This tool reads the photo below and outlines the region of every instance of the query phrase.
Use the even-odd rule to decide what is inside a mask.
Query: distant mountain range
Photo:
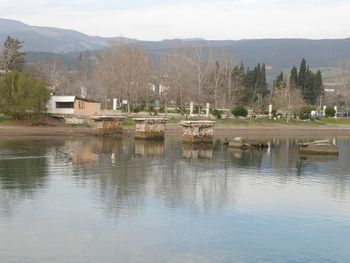
[[[337,67],[340,63],[350,60],[350,38],[346,39],[328,39],[320,40],[298,39],[275,39],[241,40],[237,41],[229,40],[221,40],[215,41],[200,39],[186,39],[182,40],[185,46],[192,47],[196,46],[199,47],[221,49],[232,54],[238,62],[242,60],[245,65],[252,67],[258,62],[267,64],[275,72],[284,69],[290,68],[294,65],[298,65],[303,57],[307,60],[311,67]],[[86,35],[77,31],[57,28],[36,26],[31,26],[18,21],[0,18],[0,42],[3,42],[9,35],[18,39],[24,42],[23,46],[28,55],[29,60],[41,59],[60,54],[60,57],[71,63],[77,56],[76,54],[83,51],[95,51],[103,49],[112,43],[135,43],[143,46],[153,54],[159,53],[176,45],[179,40],[147,41],[143,41],[121,37],[107,38]]]

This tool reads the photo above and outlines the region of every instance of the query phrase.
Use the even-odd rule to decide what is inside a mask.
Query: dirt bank
[[[228,125],[217,125],[215,128],[215,137],[219,138],[224,137],[232,138],[238,136],[259,137],[282,136],[350,136],[350,126],[340,126],[308,127],[302,126],[280,125],[263,126],[257,125],[248,126]],[[83,127],[57,126],[28,126],[0,125],[0,138],[20,136],[43,137],[51,136],[60,137],[78,137],[93,136],[93,128]],[[167,124],[166,135],[181,136],[181,127],[175,124]],[[124,135],[128,136],[132,136],[134,131],[134,126],[124,127]]]

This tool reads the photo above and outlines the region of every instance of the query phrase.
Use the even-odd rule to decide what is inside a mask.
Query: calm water
[[[176,139],[168,138],[164,143],[136,142],[131,138],[105,140],[94,139],[55,140],[0,140],[0,262],[37,263],[60,262],[70,263],[103,262],[251,262],[350,262],[350,140],[337,139],[336,143],[340,148],[340,157],[302,157],[297,154],[297,141],[293,139],[275,139],[270,141],[271,146],[268,151],[235,151],[226,149],[217,142],[213,148],[199,148],[185,147]]]

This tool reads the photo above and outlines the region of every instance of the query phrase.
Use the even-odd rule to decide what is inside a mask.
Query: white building
[[[82,98],[74,96],[52,96],[49,101],[47,105],[47,112],[52,114],[61,115],[89,116],[97,115],[100,113],[101,107],[100,102],[94,100]]]

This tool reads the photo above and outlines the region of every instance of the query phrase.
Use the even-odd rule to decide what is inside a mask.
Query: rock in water
[[[330,143],[329,141],[325,140],[320,140],[322,141],[317,141],[305,143],[300,143],[299,146],[299,153],[304,154],[308,154],[327,155],[337,155],[339,154],[339,150],[338,147]]]

